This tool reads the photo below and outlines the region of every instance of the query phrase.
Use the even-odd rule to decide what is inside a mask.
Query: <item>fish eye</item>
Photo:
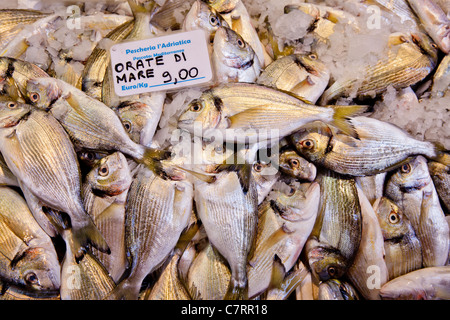
[[[98,173],[99,175],[103,177],[107,176],[109,172],[108,166],[104,165],[103,165],[99,168]]]
[[[289,197],[294,195],[296,191],[296,189],[291,187],[288,193],[287,192],[287,196],[289,196]]]
[[[38,283],[39,282],[38,279],[37,275],[33,272],[29,272],[31,273],[26,274],[24,278],[24,279],[28,284],[33,285]]]
[[[309,57],[311,60],[317,60],[318,56],[315,54],[310,54]]]
[[[217,26],[219,24],[219,20],[218,19],[215,15],[211,14],[209,20],[210,24],[213,26]]]
[[[202,105],[198,102],[193,102],[190,107],[190,111],[197,112],[198,112],[202,109]]]
[[[438,49],[438,48],[437,44],[433,43],[431,45],[434,49]]]
[[[310,139],[306,139],[306,140],[301,141],[301,147],[306,149],[310,149],[314,148],[314,141]]]
[[[327,271],[330,277],[332,277],[336,276],[337,272],[336,268],[333,266],[329,266],[331,267],[328,267]]]
[[[409,42],[407,38],[404,36],[402,34],[399,38],[399,40],[405,43]]]
[[[7,107],[10,109],[13,109],[17,108],[18,104],[15,102],[11,101],[7,103]]]
[[[33,103],[37,103],[40,99],[40,95],[36,92],[31,92],[29,96],[30,99]]]
[[[402,173],[406,173],[404,174],[410,173],[411,169],[411,167],[409,163],[407,164],[402,165],[400,170],[401,170]]]
[[[93,153],[91,152],[86,152],[82,153],[80,157],[83,159],[91,161],[95,160],[93,159],[95,158]]]
[[[257,172],[261,172],[263,168],[262,164],[260,163],[256,163],[253,165],[253,169]]]
[[[240,48],[244,48],[245,47],[245,43],[242,39],[238,39],[237,42],[237,43]]]
[[[389,223],[394,224],[398,223],[400,220],[397,212],[393,210],[390,213],[388,218],[389,222]]]
[[[216,146],[214,149],[215,152],[220,154],[223,153],[224,149],[223,146]]]
[[[128,121],[123,121],[123,125],[126,131],[126,132],[130,132],[131,131],[131,127],[132,127],[130,122]]]
[[[299,168],[300,163],[299,162],[297,159],[293,159],[289,160],[289,165],[293,168]]]

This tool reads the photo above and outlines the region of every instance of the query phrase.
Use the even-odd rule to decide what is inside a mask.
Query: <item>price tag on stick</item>
[[[192,30],[194,31],[182,32],[143,40],[124,42],[113,45],[110,49],[113,79],[115,92],[119,96],[125,96],[149,92],[168,90],[207,83],[211,81],[213,76],[205,34],[203,30]]]

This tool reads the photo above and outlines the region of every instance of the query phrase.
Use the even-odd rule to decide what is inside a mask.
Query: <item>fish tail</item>
[[[431,159],[442,164],[446,166],[450,166],[450,150],[446,149],[442,144],[438,142],[434,142],[433,145],[434,143],[435,152],[436,156],[432,157]]]
[[[243,285],[238,282],[240,281],[235,281],[232,276],[230,280],[228,288],[226,293],[224,297],[224,300],[248,300],[248,286],[247,284]]]
[[[336,106],[332,105],[333,106],[327,106],[334,109],[332,124],[342,131],[346,134],[354,138],[359,139],[358,135],[351,121],[351,117],[359,115],[367,111],[368,106],[362,105]]]
[[[137,285],[133,283],[127,278],[120,282],[104,299],[105,300],[138,300],[139,298],[140,285]]]
[[[91,219],[89,217],[87,225],[85,224],[81,227],[72,227],[71,234],[71,240],[70,244],[72,248],[71,248],[77,262],[81,260],[84,256],[87,251],[88,245],[91,245],[95,248],[104,253],[109,254],[111,253],[110,249],[106,241]]]
[[[142,158],[136,160],[140,163],[144,164],[146,166],[156,174],[161,176],[165,175],[161,161],[161,160],[165,160],[169,158],[171,156],[171,152],[166,150],[162,150],[153,148],[145,148]]]
[[[155,1],[153,0],[128,0],[128,3],[132,12],[134,16],[139,13],[145,13],[154,11],[157,5]]]

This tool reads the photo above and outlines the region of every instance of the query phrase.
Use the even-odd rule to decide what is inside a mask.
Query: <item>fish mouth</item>
[[[194,122],[194,120],[190,119],[179,119],[177,123],[178,128],[179,128],[183,129],[183,127],[186,128],[188,126],[192,125]]]
[[[400,187],[400,190],[407,193],[412,192],[416,190],[420,190],[427,186],[432,182],[432,178],[430,177],[423,177],[425,178],[420,178],[416,179],[413,183],[409,184],[405,184]]]
[[[241,68],[245,70],[251,67],[251,65],[252,67],[254,63],[253,59],[251,60],[250,60],[242,65],[241,64]]]

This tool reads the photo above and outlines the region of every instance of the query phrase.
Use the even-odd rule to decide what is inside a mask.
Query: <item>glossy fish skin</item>
[[[60,275],[61,270],[58,259],[57,254],[50,237],[43,231],[34,218],[28,207],[26,202],[19,193],[8,187],[0,187],[0,241],[2,245],[0,249],[0,278],[5,282],[23,286],[26,290],[37,291],[54,291],[59,289],[61,284]]]
[[[308,122],[319,120],[335,124],[344,131],[352,135],[354,130],[349,127],[345,118],[365,110],[365,106],[333,106],[331,109],[308,104],[288,93],[272,88],[256,84],[244,83],[225,83],[205,91],[199,98],[191,101],[187,109],[178,119],[178,127],[197,135],[199,130],[194,130],[196,124],[201,123],[203,136],[214,135],[215,129],[222,135],[226,141],[242,143],[246,141],[252,143],[257,141],[262,143],[275,138],[270,136],[270,129],[277,128],[278,133],[277,140],[292,133]],[[230,136],[230,131],[236,134]]]
[[[122,153],[117,152],[100,159],[98,162],[86,176],[83,186],[83,200],[87,213],[91,216],[99,230],[105,238],[110,248],[110,254],[105,254],[94,249],[92,251],[103,266],[107,269],[113,280],[117,282],[127,267],[127,261],[125,247],[125,210],[127,193],[132,181],[131,173],[126,158]]]
[[[216,30],[213,42],[212,62],[214,67],[216,80],[216,84],[231,82],[254,82],[260,73],[261,71],[261,67],[253,49],[238,33],[227,27],[220,27]]]
[[[288,91],[314,104],[322,94],[328,85],[330,74],[325,65],[318,58],[316,54],[303,55],[297,54],[292,54],[277,59],[267,66],[260,74],[256,82],[260,84]]]
[[[439,267],[429,267],[416,270],[396,278],[388,282],[381,288],[380,293],[382,299],[387,300],[449,300],[450,298],[450,266],[443,266]]]
[[[445,96],[448,92],[450,87],[450,54],[447,54],[442,60],[439,65],[433,77],[433,81],[432,88],[431,92],[433,97],[441,97]]]
[[[450,212],[450,168],[438,162],[430,161],[428,164],[430,174],[433,180],[434,185],[442,202],[446,209]]]
[[[347,277],[352,284],[363,298],[370,300],[379,300],[379,287],[389,280],[388,269],[385,260],[385,254],[383,234],[378,221],[377,215],[372,205],[362,190],[358,187],[358,195],[361,208],[362,231],[360,244],[352,264],[347,273]],[[374,274],[377,274],[376,279],[377,283],[374,283]]]
[[[17,180],[6,164],[4,160],[2,155],[0,153],[0,186],[14,186],[18,187],[19,185]]]
[[[381,197],[374,205],[374,210],[376,211],[383,235],[384,239],[384,246],[386,254],[385,258],[389,273],[389,280],[418,269],[422,268],[422,247],[409,220],[400,210],[398,206],[386,197]]]
[[[248,285],[247,272],[247,264],[248,256],[253,245],[257,227],[257,192],[255,183],[250,174],[247,188],[242,186],[238,172],[225,170],[218,174],[214,182],[210,183],[196,180],[194,184],[195,191],[194,196],[198,216],[205,228],[208,238],[211,243],[227,261],[231,270],[231,276],[229,288],[225,299],[241,299],[245,295],[245,291]]]
[[[294,178],[301,180],[306,180],[312,182],[315,178],[317,173],[317,169],[314,164],[313,164],[302,157],[294,150],[285,150],[280,153],[279,165],[282,172]]]
[[[360,244],[362,228],[361,219],[361,210],[355,181],[351,178],[342,176],[332,171],[319,172],[317,180],[320,184],[321,196],[318,215],[314,227],[308,240],[305,245],[307,260],[314,276],[321,281],[325,281],[331,278],[339,279],[345,274],[352,263]]]
[[[358,186],[363,192],[371,204],[373,205],[375,201],[383,196],[384,190],[384,185],[387,174],[387,172],[377,174],[370,176],[359,176],[354,178]]]
[[[447,54],[450,53],[450,20],[447,16],[445,12],[434,2],[430,0],[408,0],[408,3],[419,18],[423,26],[427,32],[443,52]]]
[[[437,50],[426,34],[421,33],[409,34],[396,33],[390,36],[389,41],[393,43],[395,49],[389,49],[385,58],[378,61],[375,65],[366,67],[364,71],[364,77],[360,80],[356,77],[350,79],[344,78],[340,78],[329,87],[320,98],[319,105],[329,104],[341,97],[350,97],[355,90],[357,98],[364,98],[380,94],[390,85],[397,89],[405,88],[417,83],[425,78],[435,68],[437,61]]]
[[[315,164],[324,166],[339,173],[355,176],[363,176],[372,175],[395,169],[415,155],[422,154],[430,158],[438,157],[439,151],[432,142],[416,140],[403,130],[387,122],[367,117],[355,117],[351,120],[359,139],[355,139],[339,133],[335,133],[335,129],[322,123],[313,123],[304,127],[292,135],[291,139],[300,154]]]
[[[44,206],[66,213],[70,218],[70,228],[72,237],[69,241],[73,251],[78,259],[82,257],[86,246],[90,244],[104,252],[108,251],[107,244],[84,209],[81,197],[81,178],[79,166],[74,149],[69,137],[57,120],[50,115],[40,110],[34,110],[25,121],[21,121],[16,127],[0,129],[0,149],[8,166],[23,186],[42,202]]]
[[[287,190],[283,190],[283,188],[275,188],[268,198],[258,208],[259,214],[255,248],[250,259],[248,271],[249,285],[249,297],[252,298],[263,292],[269,287],[272,274],[275,254],[280,260],[280,262],[286,271],[291,270],[294,266],[313,227],[317,215],[320,196],[320,189],[318,183],[305,183],[296,188],[294,187],[290,188],[286,186]],[[284,235],[281,240],[277,241],[273,240],[276,234],[282,230]]]
[[[323,282],[319,285],[319,293],[318,300],[359,300],[359,296],[356,290],[352,286],[351,284],[343,280],[335,279],[330,279]]]
[[[28,81],[27,90],[30,97],[36,98],[34,104],[37,108],[42,109],[50,108],[50,112],[63,126],[69,134],[74,145],[78,150],[93,151],[119,151],[134,158],[137,162],[146,163],[150,168],[154,165],[152,152],[155,150],[136,143],[131,140],[122,123],[114,111],[101,102],[87,95],[83,92],[68,84],[60,80],[52,78],[39,78]],[[102,122],[97,120],[102,118]]]
[[[143,279],[150,273],[162,264],[176,245],[181,233],[186,227],[192,211],[193,187],[188,180],[178,181],[164,180],[145,167],[141,167],[131,185],[127,198],[125,226],[125,235],[129,268],[129,275],[119,283],[117,289],[111,294],[109,298],[117,299],[124,298],[128,300],[133,300],[137,299]]]
[[[422,258],[424,267],[444,266],[448,258],[449,246],[449,227],[445,219],[444,213],[440,205],[438,196],[428,169],[427,161],[423,156],[418,156],[395,171],[387,182],[385,192],[386,196],[396,203],[409,220],[422,246]]]

